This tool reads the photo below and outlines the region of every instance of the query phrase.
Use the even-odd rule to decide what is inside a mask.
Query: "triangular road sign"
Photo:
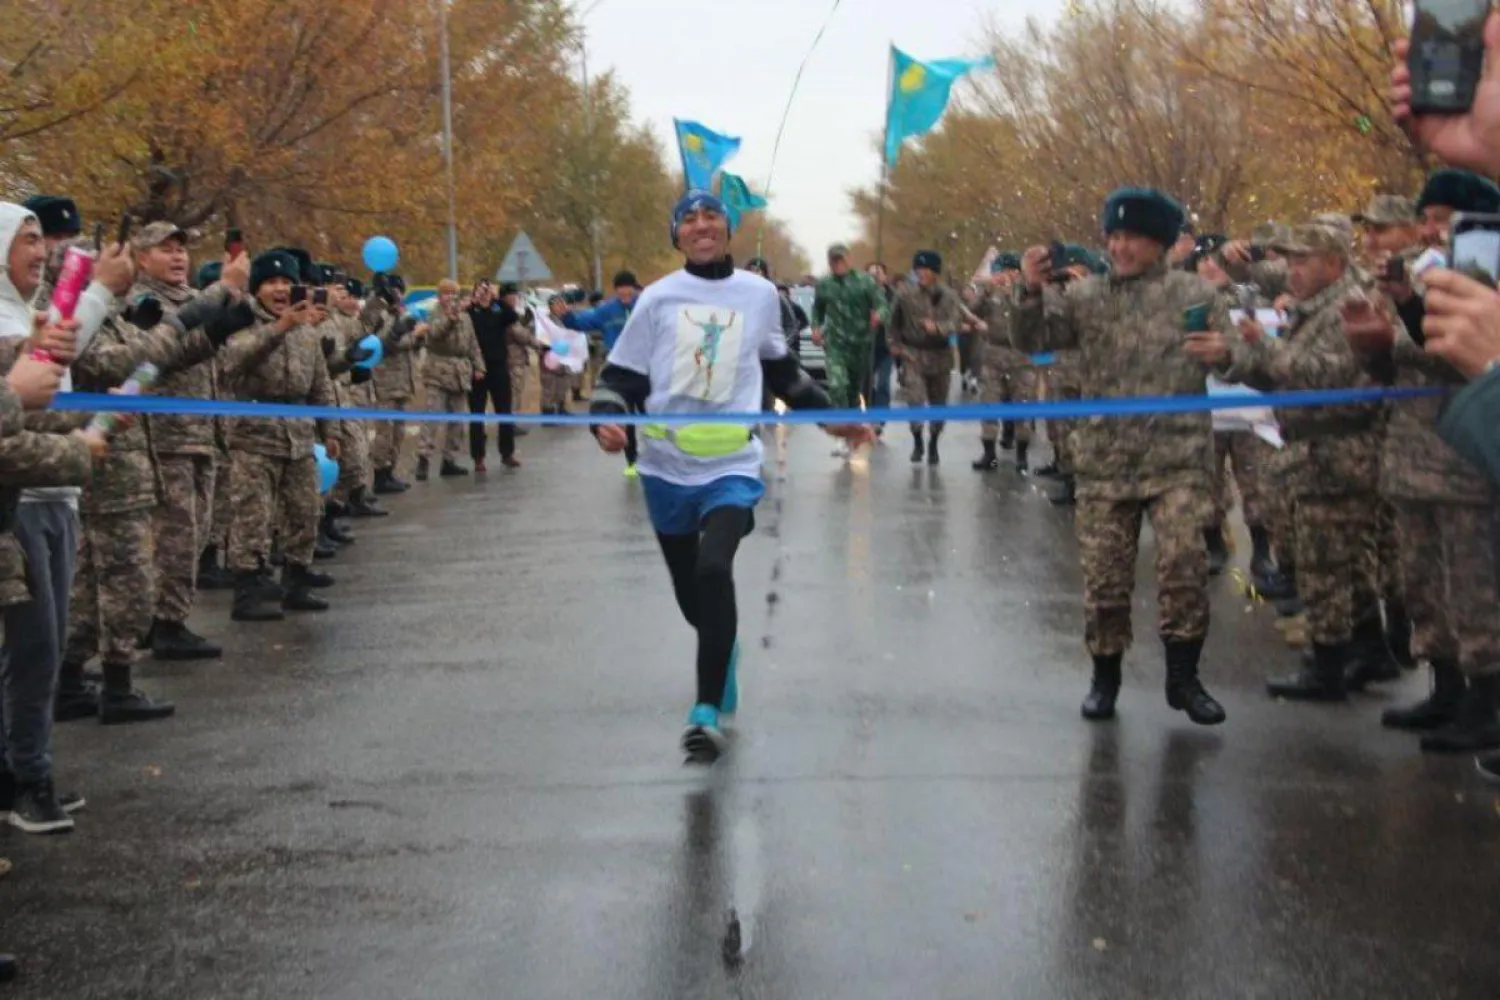
[[[553,276],[549,268],[536,249],[529,235],[522,230],[511,245],[500,267],[495,274],[495,280],[499,283],[510,283],[521,284],[551,280]]]

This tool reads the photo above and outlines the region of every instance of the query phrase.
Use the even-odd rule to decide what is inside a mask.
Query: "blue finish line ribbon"
[[[943,421],[954,422],[1075,419],[1101,417],[1119,418],[1251,408],[1294,408],[1343,405],[1440,396],[1447,389],[1428,387],[1315,390],[1272,393],[1231,393],[1196,396],[1133,397],[1020,403],[962,404],[953,406],[868,410],[857,409],[743,413],[679,413],[612,415],[474,414],[225,401],[83,393],[59,393],[51,409],[72,412],[100,412],[287,419],[406,421],[416,423],[589,425],[599,423],[622,425],[723,423],[747,425],[860,424]]]

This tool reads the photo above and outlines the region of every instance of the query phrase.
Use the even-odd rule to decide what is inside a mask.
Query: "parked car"
[[[821,384],[826,384],[827,378],[826,356],[822,347],[813,343],[810,327],[801,332],[798,340],[797,351],[802,366],[814,380]],[[811,321],[815,291],[813,287],[800,285],[791,287],[790,294],[792,299],[807,315]]]

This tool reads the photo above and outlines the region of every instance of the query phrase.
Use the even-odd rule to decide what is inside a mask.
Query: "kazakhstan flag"
[[[674,119],[683,166],[686,190],[713,191],[713,178],[727,161],[737,153],[741,144],[741,139],[719,134],[696,122]]]
[[[738,229],[742,215],[746,212],[765,208],[768,203],[764,197],[754,194],[749,188],[747,183],[739,176],[725,172],[721,174],[719,197],[724,202],[732,229]]]
[[[921,62],[893,47],[892,91],[889,98],[885,150],[887,165],[896,166],[901,145],[906,138],[923,135],[934,128],[946,109],[953,83],[973,70],[994,66],[990,57],[975,60],[953,59]]]

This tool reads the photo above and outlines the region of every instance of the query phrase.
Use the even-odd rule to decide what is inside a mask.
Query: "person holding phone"
[[[1021,278],[1019,253],[1001,252],[992,263],[991,281],[975,306],[974,312],[986,325],[980,352],[981,382],[980,401],[984,403],[1029,402],[1036,396],[1036,368],[1025,354],[1015,349],[1010,341],[1017,287]],[[1028,452],[1034,428],[1033,420],[1004,421],[1004,435],[999,421],[986,421],[981,424],[982,456],[971,466],[978,472],[998,469],[997,445],[1004,450],[1015,449],[1015,469],[1024,475],[1029,469]]]
[[[256,622],[283,619],[283,610],[324,611],[329,603],[312,592],[320,582],[311,569],[317,539],[321,505],[314,443],[321,441],[334,461],[342,453],[331,422],[306,418],[259,420],[241,418],[233,423],[229,442],[232,458],[231,483],[234,518],[230,534],[229,566],[235,577],[234,620]],[[233,335],[219,357],[226,384],[233,387],[236,398],[249,401],[334,406],[335,398],[320,340],[311,330],[326,319],[326,312],[306,298],[294,306],[291,292],[302,274],[298,259],[279,249],[258,255],[252,263],[249,281],[255,326]],[[281,608],[268,605],[275,591],[268,581],[271,540],[277,510],[284,512],[282,544],[284,559]]]
[[[1415,144],[1448,164],[1487,175],[1500,175],[1500,13],[1492,10],[1489,0],[1450,0],[1453,4],[1466,3],[1470,17],[1463,33],[1463,59],[1433,62],[1465,71],[1468,79],[1450,81],[1449,93],[1458,98],[1450,108],[1427,108],[1415,87],[1410,61],[1412,40],[1403,39],[1393,43],[1393,53],[1398,62],[1391,72],[1388,100],[1394,120],[1405,129]],[[1419,17],[1426,5],[1426,0],[1415,5]],[[1462,19],[1451,15],[1443,20],[1454,24]],[[1438,23],[1430,17],[1424,24]],[[1418,37],[1419,48],[1426,41]]]
[[[1085,639],[1093,661],[1093,680],[1081,711],[1088,720],[1113,719],[1122,679],[1122,659],[1132,640],[1131,607],[1139,533],[1144,519],[1150,517],[1157,545],[1159,632],[1165,648],[1167,703],[1201,725],[1221,724],[1227,714],[1200,682],[1200,659],[1209,624],[1207,557],[1202,527],[1211,515],[1212,426],[1205,412],[1130,418],[1094,418],[1079,421],[1075,433],[1078,511],[1076,521],[1084,580]],[[1110,273],[1083,278],[1049,301],[1043,299],[1052,271],[1050,248],[1036,245],[1022,255],[1023,284],[1012,328],[1012,344],[1026,353],[1076,349],[1085,398],[1178,395],[1204,395],[1207,365],[1187,351],[1188,330],[1196,326],[1234,336],[1212,286],[1196,275],[1168,266],[1167,253],[1180,234],[1185,212],[1175,200],[1153,189],[1123,188],[1108,196],[1100,218],[1110,260]]]
[[[382,342],[384,360],[374,371],[374,395],[378,406],[384,409],[403,411],[408,409],[416,391],[418,353],[428,327],[406,313],[403,301],[405,282],[399,275],[378,274],[375,278],[372,291],[361,317],[366,329],[379,335]],[[406,427],[404,420],[378,422],[371,450],[371,461],[375,468],[375,493],[380,494],[403,493],[411,487],[398,474]]]
[[[444,278],[438,285],[438,308],[427,339],[427,357],[422,376],[427,392],[427,406],[430,411],[455,414],[469,412],[469,397],[474,385],[485,378],[487,372],[471,317],[460,305],[458,283]],[[416,477],[419,482],[428,480],[431,455],[439,450],[438,437],[442,436],[440,477],[466,476],[470,471],[457,462],[463,443],[464,425],[459,423],[440,424],[427,421],[422,427]]]

